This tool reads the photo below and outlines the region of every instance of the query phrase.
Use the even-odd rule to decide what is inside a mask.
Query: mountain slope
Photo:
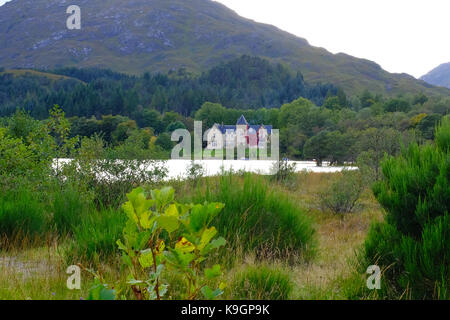
[[[216,2],[207,0],[78,0],[82,15],[82,30],[70,30],[66,29],[67,7],[72,4],[65,0],[14,0],[0,7],[0,39],[0,66],[11,68],[15,67],[48,69],[65,66],[110,68],[116,71],[138,74],[147,71],[165,71],[182,67],[199,72],[219,63],[245,54],[264,57],[273,61],[286,63],[296,71],[301,71],[308,82],[329,82],[341,86],[349,92],[355,94],[367,89],[374,92],[393,94],[424,91],[430,94],[450,94],[449,90],[430,86],[408,75],[391,74],[383,70],[376,63],[342,54],[333,55],[324,49],[310,46],[307,41],[268,25],[258,23],[241,17],[231,10]]]
[[[421,77],[421,79],[432,85],[440,86],[450,88],[450,62],[442,64],[425,75]]]

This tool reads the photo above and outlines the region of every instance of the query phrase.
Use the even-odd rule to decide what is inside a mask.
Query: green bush
[[[448,116],[443,118],[441,122],[440,129],[436,131],[435,137],[435,141],[437,146],[441,151],[449,153],[450,143],[450,116]]]
[[[23,189],[16,189],[18,190],[8,191],[0,196],[0,235],[7,236],[10,240],[20,238],[33,238],[44,235],[47,230],[47,218],[44,209],[40,203],[36,200],[34,195],[29,190]]]
[[[293,283],[288,274],[280,269],[274,269],[264,266],[251,266],[236,275],[231,285],[233,298],[241,300],[286,300],[290,297],[293,287]]]
[[[434,219],[448,212],[448,204],[450,203],[449,182],[450,163],[449,154],[441,152],[435,147],[430,145],[423,146],[411,145],[399,158],[389,158],[384,161],[383,168],[384,180],[374,185],[373,189],[377,199],[387,212],[387,221],[397,228],[402,234],[410,236],[416,239],[420,239],[425,225]]]
[[[284,183],[288,183],[295,179],[296,165],[296,163],[291,163],[290,164],[288,160],[279,160],[272,165],[271,172],[274,173],[270,176],[270,180]]]
[[[205,201],[212,202],[217,201],[225,204],[224,210],[213,222],[222,235],[226,238],[230,248],[235,251],[238,247],[246,251],[255,251],[276,256],[287,255],[291,253],[302,254],[306,257],[313,252],[314,242],[314,231],[311,221],[302,209],[285,195],[278,191],[270,190],[266,180],[262,177],[250,174],[244,174],[244,181],[238,177],[229,174],[221,177],[216,188],[209,187],[206,193],[197,195],[196,203]]]
[[[350,170],[344,170],[341,175],[336,177],[329,187],[319,193],[319,201],[321,206],[324,210],[328,210],[336,214],[340,214],[351,213],[355,208],[364,189],[365,185],[362,175],[358,170],[348,171]]]
[[[361,272],[369,265],[376,264],[383,270],[383,294],[387,297],[402,297],[414,299],[450,299],[449,285],[450,281],[450,218],[448,214],[448,207],[450,203],[450,156],[448,144],[449,140],[450,126],[448,121],[444,120],[442,124],[436,131],[436,146],[428,145],[420,147],[412,144],[400,157],[386,159],[382,164],[384,179],[374,186],[374,192],[378,200],[386,211],[386,221],[372,226],[364,246],[363,254],[360,259]]]
[[[30,147],[25,144],[21,138],[13,138],[9,136],[6,128],[0,128],[0,175],[3,176],[13,175],[22,176],[26,176],[37,164],[36,156],[33,152]]]

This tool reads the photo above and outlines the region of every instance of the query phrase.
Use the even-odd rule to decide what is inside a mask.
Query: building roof
[[[254,130],[258,132],[258,130],[262,127],[266,129],[268,134],[271,134],[272,130],[272,125],[250,125],[249,128],[253,128]]]
[[[239,119],[237,121],[236,125],[248,125],[248,123],[244,116],[245,115],[241,115]]]
[[[223,133],[221,134],[225,134],[227,130],[237,131],[236,130],[236,126],[234,125],[221,125],[217,124],[217,128]]]
[[[227,125],[215,123],[213,127],[215,127],[219,130],[220,130],[222,134],[226,134],[227,130],[231,130],[231,131],[235,132],[237,128],[237,125],[246,125],[250,128],[248,129],[254,129],[257,133],[260,129],[261,128],[265,128],[270,136],[271,132],[272,134],[272,125],[248,125],[249,124],[248,123],[243,115],[241,115],[241,116],[238,120],[236,125]]]

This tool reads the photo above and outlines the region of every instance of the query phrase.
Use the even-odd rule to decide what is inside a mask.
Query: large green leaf
[[[179,225],[179,221],[176,217],[172,216],[167,216],[161,215],[163,216],[159,216],[157,219],[158,226],[164,229],[168,232],[171,233],[178,229]]]
[[[204,286],[201,290],[201,291],[206,299],[210,300],[214,300],[215,299],[219,296],[223,294],[223,290],[222,290],[219,288],[213,291],[209,286]]]
[[[135,210],[138,214],[149,210],[154,204],[154,200],[151,199],[147,200],[144,191],[142,187],[140,187],[135,189],[131,192],[127,194],[127,197],[132,204]]]
[[[202,234],[201,237],[200,244],[199,242],[198,248],[200,251],[204,249],[206,245],[208,245],[213,237],[217,234],[217,229],[216,231],[215,227],[210,227],[212,228],[205,229]]]
[[[176,204],[170,204],[165,211],[165,215],[170,216],[174,216],[172,217],[178,218],[179,216],[178,208],[177,208]]]
[[[157,207],[158,211],[160,211],[174,200],[174,189],[171,187],[165,187],[159,190],[157,189],[151,191],[151,195],[153,200],[154,200]]]
[[[223,246],[226,244],[226,240],[222,237],[218,237],[220,238],[215,239],[209,244],[206,246],[204,250],[205,252],[206,253],[214,249],[218,249],[218,248]]]
[[[146,268],[148,268],[153,265],[153,255],[151,250],[150,249],[146,249],[148,250],[141,251],[141,254],[139,258],[139,262],[141,266],[145,269]]]
[[[221,275],[222,274],[221,270],[220,265],[216,264],[211,268],[206,268],[204,272],[205,273],[205,277],[210,280],[215,278]]]

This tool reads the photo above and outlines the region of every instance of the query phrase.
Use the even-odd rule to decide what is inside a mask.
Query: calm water
[[[204,171],[206,176],[212,176],[220,174],[222,170],[229,171],[241,171],[257,173],[265,175],[269,175],[275,162],[276,161],[262,160],[199,160],[194,162],[201,165]],[[165,166],[168,170],[168,175],[167,180],[174,179],[184,179],[187,174],[187,170],[191,165],[192,161],[188,160],[165,160]],[[296,163],[296,171],[299,172],[305,170],[309,172],[322,172],[326,173],[339,172],[345,168],[350,169],[356,169],[353,167],[329,167],[325,161],[323,167],[317,167],[315,162],[311,161],[289,161],[290,164]],[[70,162],[72,159],[59,159],[60,164]]]
[[[202,160],[200,161],[195,161],[195,163],[201,164],[204,170],[206,175],[211,176],[220,174],[222,171],[222,166],[225,171],[239,171],[252,172],[262,174],[271,174],[271,171],[274,161],[254,160],[253,161],[247,160],[226,160],[222,161],[218,160]],[[305,170],[311,172],[337,172],[342,171],[345,167],[328,167],[325,163],[323,167],[317,167],[315,162],[309,161],[289,161],[290,164],[295,163],[297,172]],[[178,177],[185,178],[187,169],[191,164],[191,161],[187,160],[168,160],[166,163],[169,173],[169,179]]]

